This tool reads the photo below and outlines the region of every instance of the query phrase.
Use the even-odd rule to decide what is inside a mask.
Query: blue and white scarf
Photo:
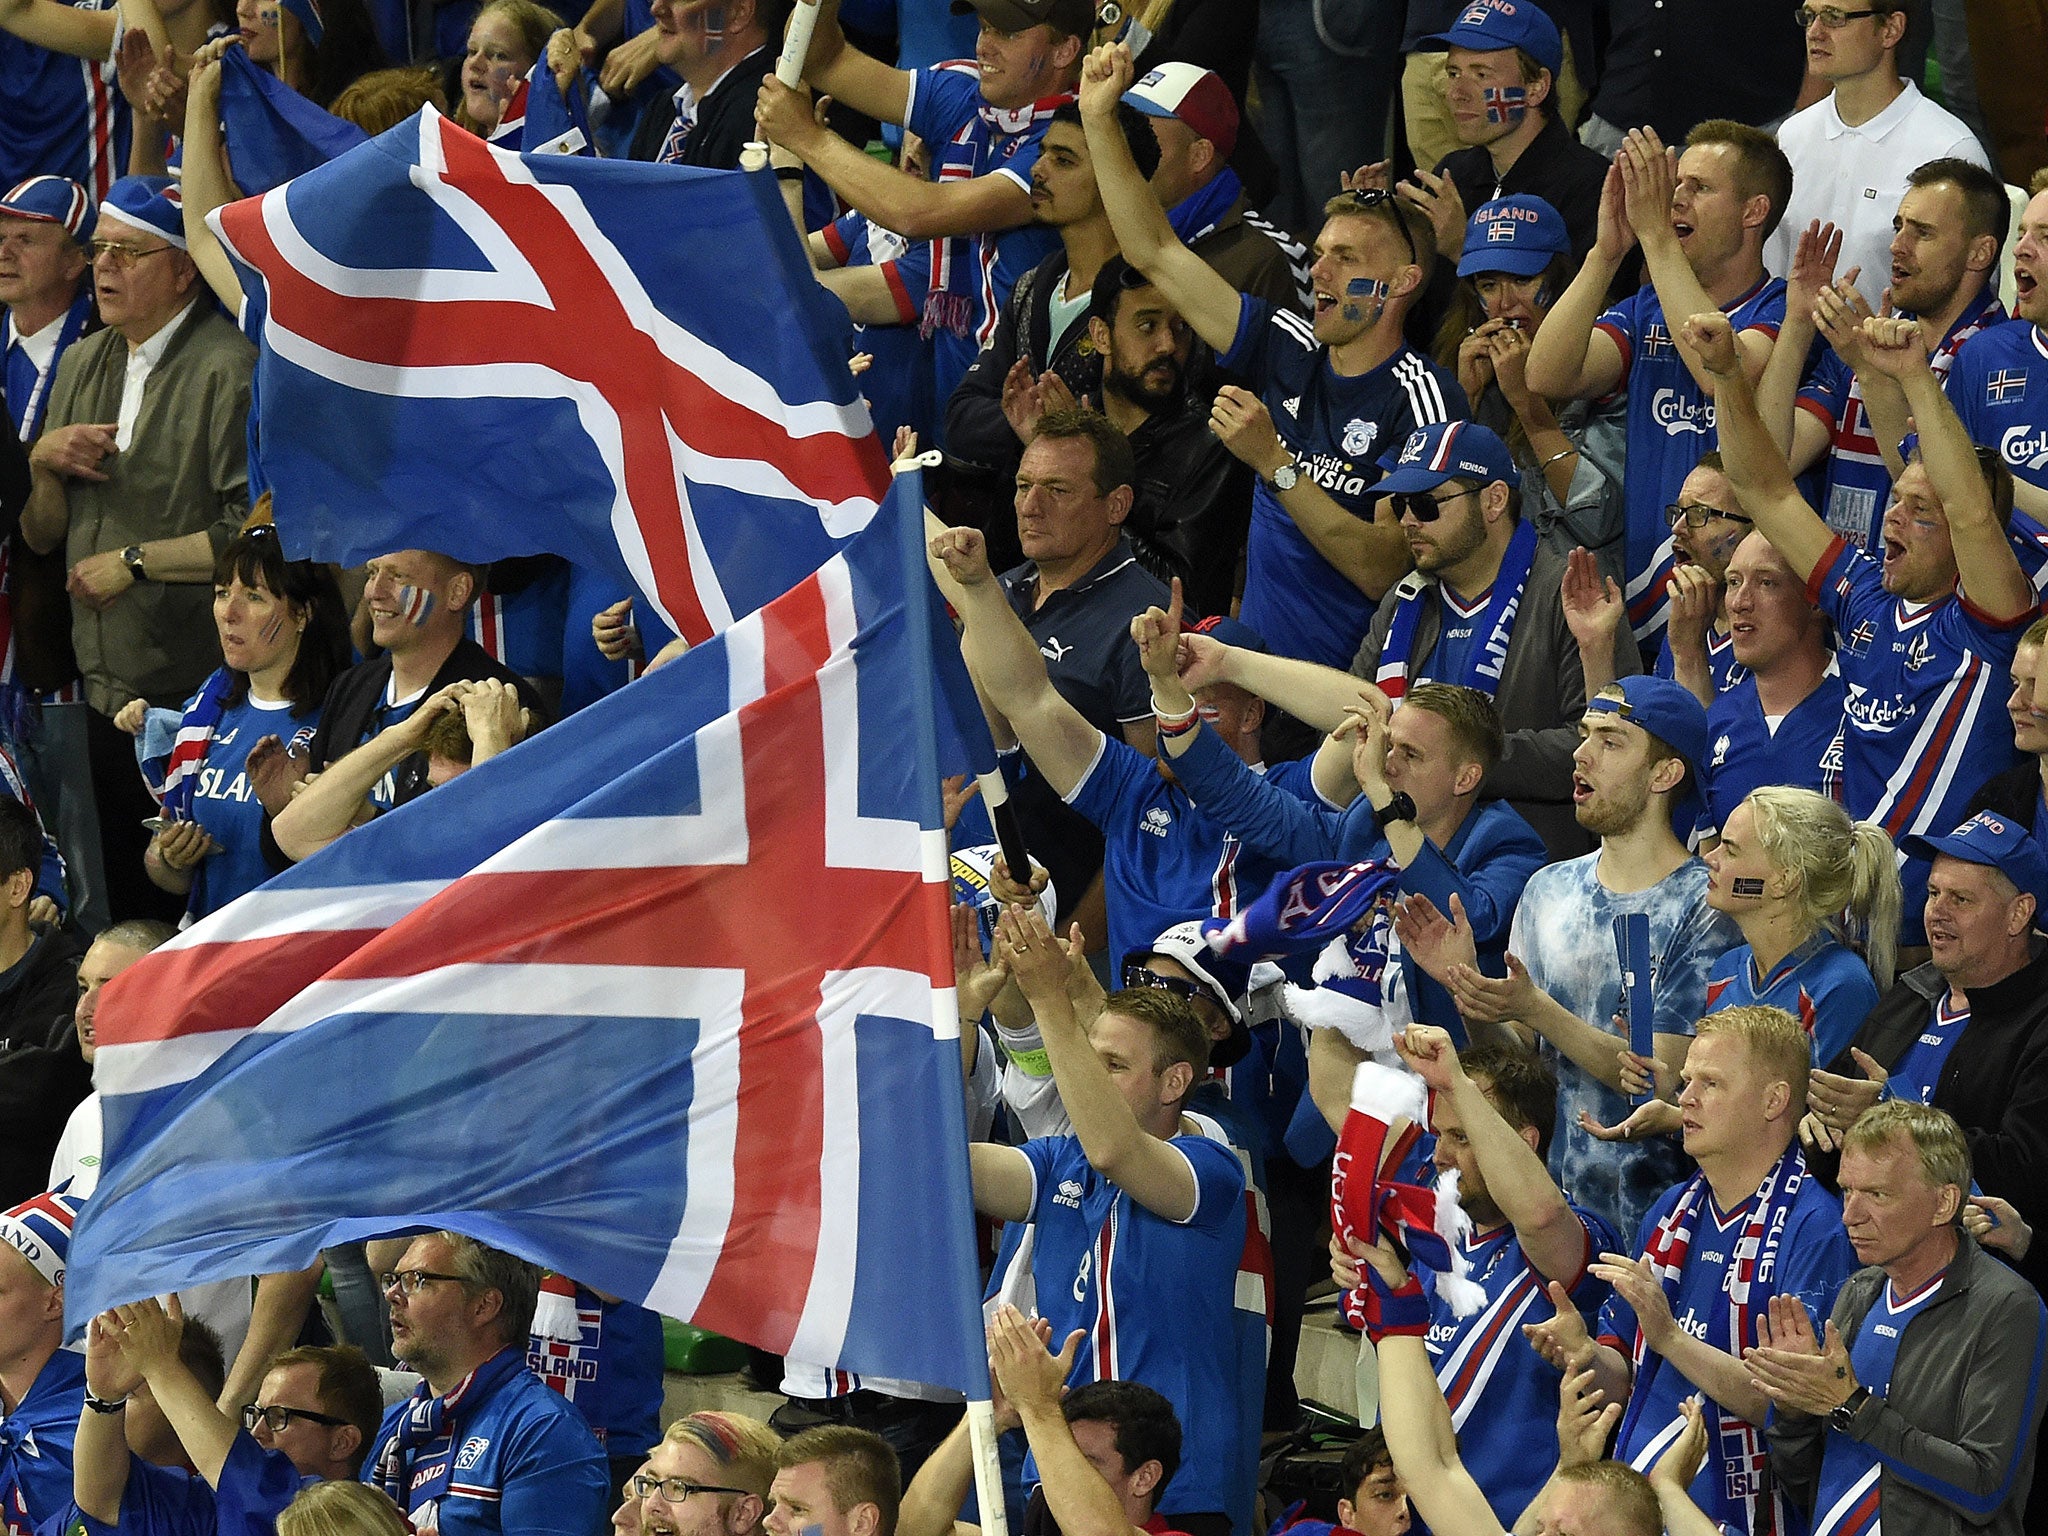
[[[1514,624],[1539,542],[1533,522],[1523,519],[1510,540],[1491,588],[1491,596],[1461,678],[1446,679],[1493,696],[1498,688]],[[1391,700],[1401,698],[1408,689],[1412,657],[1426,583],[1410,579],[1397,591],[1398,605],[1385,642],[1374,681]]]

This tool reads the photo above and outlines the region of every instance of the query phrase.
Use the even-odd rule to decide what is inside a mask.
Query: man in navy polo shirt
[[[1029,617],[1007,607],[987,565],[985,540],[976,529],[950,529],[933,540],[932,550],[959,586],[953,600],[965,624],[963,650],[980,688],[1011,726],[1045,784],[1097,829],[1107,849],[1102,860],[1110,953],[1117,958],[1149,948],[1156,935],[1180,921],[1207,916],[1228,916],[1261,891],[1282,865],[1247,853],[1226,827],[1199,813],[1186,794],[1125,732],[1105,729],[1077,697],[1057,681],[1048,657],[1053,642],[1041,638]],[[1228,684],[1206,692],[1214,723],[1245,762],[1257,764],[1264,703]],[[1144,734],[1155,735],[1149,689],[1128,631],[1133,615],[1126,613],[1113,640],[1106,625],[1094,634],[1102,646],[1114,645],[1137,672]],[[1060,850],[1033,839],[1032,852],[1051,863]]]
[[[1693,128],[1675,168],[1664,145],[1649,131],[1632,132],[1608,175],[1594,248],[1531,342],[1526,365],[1527,386],[1548,398],[1600,398],[1625,384],[1628,392],[1625,576],[1629,620],[1646,656],[1654,656],[1668,618],[1673,545],[1664,514],[1704,452],[1716,446],[1714,406],[1696,358],[1680,341],[1674,318],[1720,310],[1734,323],[1749,376],[1755,379],[1768,360],[1784,310],[1784,283],[1765,272],[1761,247],[1781,218],[1792,185],[1789,164],[1771,137],[1737,122],[1710,121]],[[1633,245],[1640,245],[1651,283],[1619,304],[1605,308],[1609,286]]]
[[[1465,397],[1450,374],[1403,344],[1401,329],[1437,259],[1427,221],[1382,193],[1347,194],[1328,203],[1311,273],[1315,298],[1313,322],[1236,291],[1180,241],[1120,139],[1114,111],[1132,76],[1128,49],[1112,44],[1092,55],[1083,73],[1082,112],[1096,175],[1121,251],[1159,288],[1198,336],[1215,348],[1224,367],[1252,381],[1256,392],[1227,386],[1218,397],[1211,423],[1228,448],[1262,476],[1254,497],[1241,616],[1276,653],[1343,667],[1366,632],[1376,603],[1407,568],[1407,550],[1396,525],[1370,517],[1370,489],[1382,474],[1377,457],[1419,427],[1465,413]]]

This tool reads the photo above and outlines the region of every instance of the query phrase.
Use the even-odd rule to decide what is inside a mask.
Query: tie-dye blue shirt
[[[1545,867],[1532,876],[1517,908],[1509,948],[1525,962],[1533,982],[1576,1017],[1609,1031],[1621,1006],[1622,986],[1612,920],[1618,915],[1641,912],[1649,917],[1656,1033],[1691,1035],[1704,1009],[1707,984],[1714,962],[1741,939],[1731,921],[1705,904],[1708,868],[1693,857],[1653,887],[1627,894],[1610,891],[1597,877],[1597,852]],[[1549,1156],[1551,1171],[1571,1201],[1605,1217],[1620,1231],[1634,1232],[1651,1204],[1686,1172],[1678,1143],[1665,1137],[1642,1143],[1604,1143],[1577,1125],[1581,1109],[1603,1125],[1616,1125],[1630,1113],[1629,1102],[1546,1045],[1559,1077],[1557,1122]],[[1626,1037],[1617,1034],[1616,1049],[1626,1046]]]

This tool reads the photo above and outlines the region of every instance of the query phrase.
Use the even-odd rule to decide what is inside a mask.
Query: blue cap
[[[178,182],[167,176],[134,175],[113,182],[100,206],[100,219],[110,214],[127,225],[154,233],[179,249],[187,247]]]
[[[1203,634],[1234,648],[1266,654],[1268,648],[1262,637],[1248,625],[1237,619],[1224,615],[1212,615],[1186,625],[1189,632]]]
[[[1563,42],[1555,23],[1531,0],[1472,0],[1445,32],[1428,37],[1422,42],[1486,52],[1520,48],[1556,78],[1563,66]]]
[[[1557,256],[1571,256],[1570,236],[1561,214],[1548,202],[1532,195],[1498,198],[1483,205],[1468,222],[1463,250],[1456,271],[1462,277],[1485,272],[1502,272],[1525,277],[1543,272]]]
[[[2038,914],[2048,906],[2048,859],[2025,826],[2015,820],[1987,811],[1974,815],[1946,837],[1914,836],[1901,839],[1900,849],[1909,855],[1930,859],[1942,853],[1966,862],[2000,869],[2021,892],[2034,897]]]
[[[93,202],[85,187],[71,179],[53,175],[38,175],[19,182],[0,198],[0,215],[58,224],[77,241],[82,239],[94,216]]]
[[[1676,681],[1649,675],[1632,675],[1618,679],[1615,685],[1624,696],[1619,700],[1597,695],[1586,702],[1588,711],[1616,713],[1654,735],[1677,751],[1697,773],[1707,754],[1709,733],[1706,709],[1690,691]]]
[[[1369,489],[1375,495],[1431,491],[1453,478],[1473,479],[1483,485],[1502,480],[1511,487],[1519,485],[1520,473],[1506,444],[1490,428],[1475,422],[1462,420],[1436,423],[1413,431],[1397,455],[1385,455],[1378,461],[1387,474]]]

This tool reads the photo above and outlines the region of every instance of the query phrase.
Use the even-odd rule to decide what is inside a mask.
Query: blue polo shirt
[[[1398,451],[1417,428],[1467,414],[1467,398],[1451,373],[1403,345],[1384,364],[1360,376],[1337,375],[1307,318],[1243,294],[1237,333],[1220,364],[1250,382],[1271,414],[1274,427],[1301,470],[1344,508],[1362,519],[1372,519],[1371,488],[1381,477],[1380,455]],[[1241,619],[1261,635],[1273,652],[1347,669],[1372,620],[1375,604],[1318,553],[1262,479],[1254,488]]]
[[[1626,475],[1625,591],[1634,634],[1645,647],[1653,645],[1666,623],[1673,547],[1663,508],[1676,501],[1684,480],[1705,452],[1717,445],[1713,403],[1704,395],[1680,354],[1653,285],[1647,284],[1599,317],[1595,327],[1609,335],[1620,349],[1628,398]],[[1723,309],[1738,333],[1755,329],[1775,339],[1784,312],[1785,282],[1768,276]]]

